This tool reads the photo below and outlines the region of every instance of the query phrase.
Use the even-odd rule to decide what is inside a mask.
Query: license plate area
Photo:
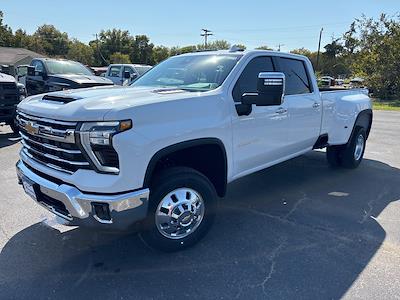
[[[35,183],[25,177],[23,177],[21,178],[23,187],[26,194],[30,196],[30,197],[36,201],[37,201],[37,197],[35,189]]]

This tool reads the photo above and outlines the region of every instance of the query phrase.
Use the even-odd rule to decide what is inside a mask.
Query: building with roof
[[[45,56],[35,52],[26,49],[20,48],[0,47],[0,65],[4,72],[8,73],[11,75],[15,76],[16,68],[21,65],[29,65],[34,58],[40,58]]]

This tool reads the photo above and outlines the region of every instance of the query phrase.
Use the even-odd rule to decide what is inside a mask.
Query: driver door
[[[232,119],[233,138],[234,172],[236,178],[264,168],[277,162],[281,159],[289,155],[288,144],[288,132],[287,132],[289,120],[288,108],[285,102],[280,105],[262,106],[252,105],[250,115],[241,115],[237,108]],[[232,96],[236,107],[240,104],[243,93],[257,93],[258,74],[262,72],[274,72],[275,69],[272,58],[268,56],[259,56],[250,60],[242,72],[233,89]]]

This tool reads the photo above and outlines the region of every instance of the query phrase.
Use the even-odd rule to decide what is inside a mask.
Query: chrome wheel
[[[181,239],[186,237],[193,233],[200,225],[204,217],[205,210],[204,201],[200,195],[195,190],[188,188],[179,188],[167,194],[160,202],[157,208],[155,216],[155,221],[158,231],[164,236],[171,239]]]
[[[364,150],[365,142],[364,138],[362,134],[360,134],[357,138],[356,144],[354,152],[354,158],[356,161],[360,160]]]

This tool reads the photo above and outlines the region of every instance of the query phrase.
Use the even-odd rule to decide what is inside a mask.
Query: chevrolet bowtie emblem
[[[32,135],[34,135],[38,134],[39,130],[39,127],[35,126],[35,124],[31,122],[27,122],[24,127],[27,132]]]

